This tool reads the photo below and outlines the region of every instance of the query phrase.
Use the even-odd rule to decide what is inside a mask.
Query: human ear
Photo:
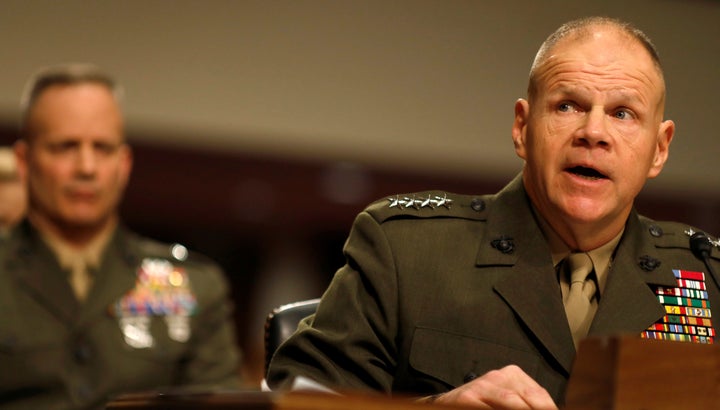
[[[675,127],[674,122],[670,120],[666,120],[661,123],[658,130],[657,139],[657,143],[652,164],[648,172],[648,178],[655,178],[661,171],[668,157],[670,144],[674,135]]]
[[[23,181],[27,181],[27,171],[28,151],[29,147],[27,142],[23,139],[16,141],[13,145],[13,149],[17,165],[17,170],[21,180]]]
[[[520,158],[525,159],[527,155],[526,150],[526,137],[529,114],[529,104],[527,100],[523,99],[518,99],[515,104],[514,110],[515,114],[512,129],[512,138],[516,153]]]
[[[124,189],[128,182],[132,171],[134,159],[132,149],[128,144],[123,144],[120,148],[120,166],[119,171],[121,180],[121,184]]]

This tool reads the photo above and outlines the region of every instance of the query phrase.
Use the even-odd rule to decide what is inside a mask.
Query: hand
[[[510,365],[501,369],[491,371],[451,391],[436,397],[434,402],[440,403],[470,405],[481,408],[492,409],[558,409],[549,393],[519,367],[515,365]]]

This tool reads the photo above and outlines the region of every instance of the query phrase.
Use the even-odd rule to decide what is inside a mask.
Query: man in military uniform
[[[218,265],[179,246],[166,245],[139,236],[122,226],[116,211],[132,169],[132,153],[126,142],[119,102],[119,89],[112,77],[89,65],[64,65],[43,70],[30,82],[24,99],[21,136],[15,147],[21,176],[27,183],[30,203],[27,219],[18,225],[0,251],[0,381],[0,409],[100,409],[116,393],[172,386],[195,386],[202,389],[239,387],[238,366],[239,360],[227,284]]]
[[[652,221],[637,214],[632,203],[647,179],[656,177],[664,166],[674,132],[674,122],[663,119],[665,94],[663,74],[654,46],[642,32],[623,22],[605,18],[587,18],[563,25],[542,44],[531,69],[527,99],[516,101],[512,136],[516,153],[525,161],[522,173],[497,194],[473,197],[431,192],[394,196],[375,203],[358,215],[345,246],[346,265],[338,271],[322,299],[315,315],[305,319],[291,338],[274,355],[267,377],[270,388],[291,388],[293,379],[300,375],[337,390],[360,389],[407,394],[443,403],[462,403],[488,408],[553,408],[561,404],[579,340],[588,335],[635,334],[639,337],[709,343],[716,337],[709,310],[720,303],[718,284],[709,269],[720,270],[716,238],[699,237],[711,255],[705,262],[694,256],[689,239],[698,230],[681,224]],[[693,292],[693,309],[668,302],[678,292]],[[673,323],[692,323],[684,331]]]

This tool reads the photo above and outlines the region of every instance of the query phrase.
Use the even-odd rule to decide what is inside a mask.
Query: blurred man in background
[[[129,231],[119,220],[118,207],[132,170],[132,153],[125,140],[119,88],[113,78],[91,65],[65,65],[42,70],[28,84],[22,103],[21,134],[15,148],[21,177],[28,183],[29,205],[27,219],[17,226],[0,251],[0,357],[3,369],[0,375],[0,407],[7,409],[101,409],[107,400],[117,393],[168,386],[239,387],[239,356],[225,276],[218,266],[200,255],[189,254],[183,246],[158,243]]]
[[[21,220],[25,213],[27,204],[27,197],[25,187],[19,176],[17,169],[17,163],[12,148],[8,147],[0,147],[0,241],[8,235],[11,228]]]

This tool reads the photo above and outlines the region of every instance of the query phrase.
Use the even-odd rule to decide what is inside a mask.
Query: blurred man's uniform
[[[30,224],[24,222],[17,229],[0,260],[0,353],[3,370],[0,374],[0,408],[44,409],[57,408],[82,408],[104,402],[112,392],[146,389],[150,386],[167,386],[181,384],[235,386],[238,354],[233,349],[233,329],[225,319],[229,314],[225,280],[217,266],[201,256],[191,255],[181,246],[168,246],[138,236],[121,227],[112,236],[101,266],[89,267],[90,278],[97,278],[84,303],[79,303],[68,280],[68,270],[61,267],[52,251]],[[23,399],[15,402],[15,395]]]

